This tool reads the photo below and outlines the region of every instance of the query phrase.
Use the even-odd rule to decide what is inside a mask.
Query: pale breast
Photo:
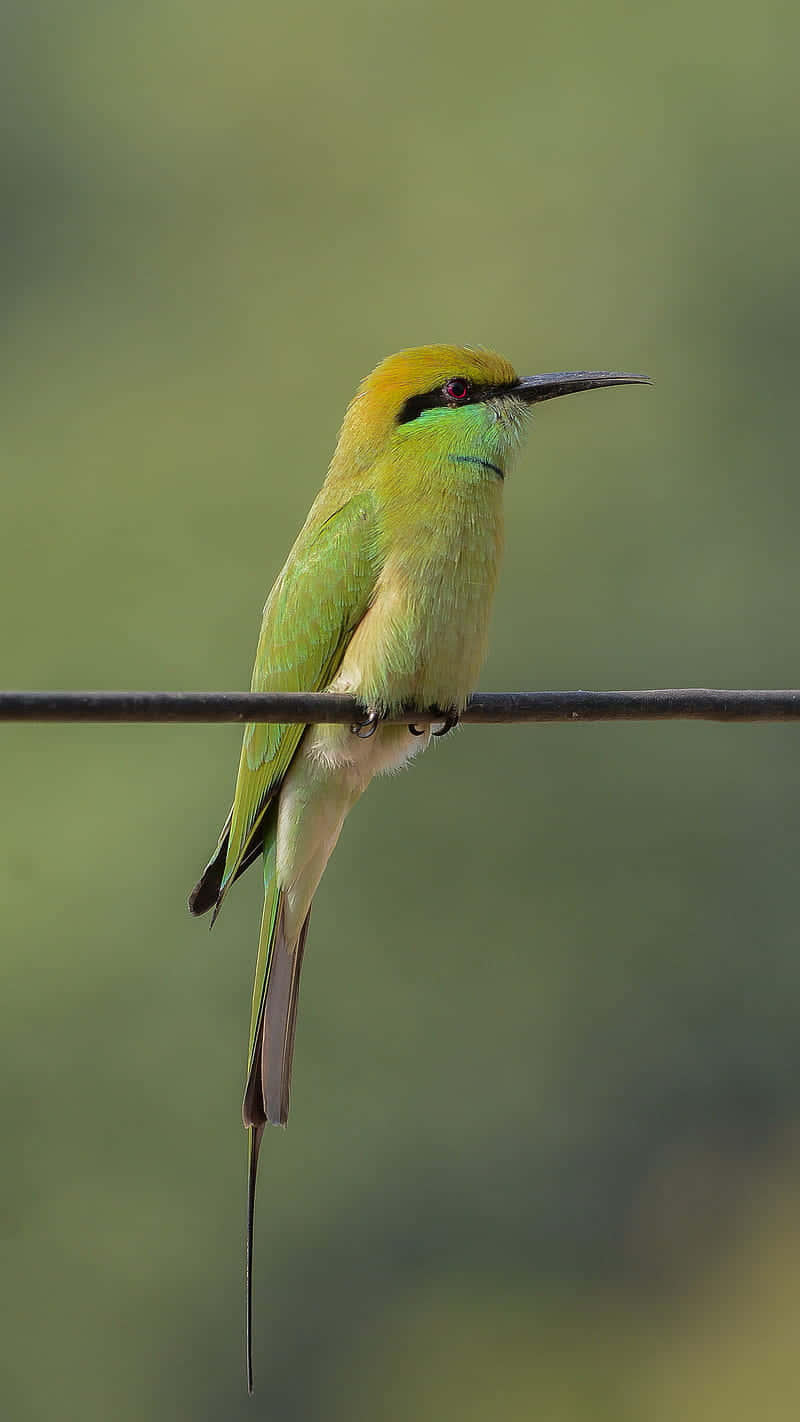
[[[475,685],[485,655],[491,606],[497,578],[502,541],[499,491],[490,488],[484,498],[453,498],[434,523],[418,526],[391,550],[378,583],[373,603],[355,632],[343,658],[337,682],[344,682],[368,704],[461,707]]]

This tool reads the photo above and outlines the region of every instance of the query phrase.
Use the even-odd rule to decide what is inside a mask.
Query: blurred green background
[[[12,1419],[453,1419],[789,1419],[797,1415],[800,1308],[800,956],[796,946],[800,749],[796,727],[625,725],[465,728],[401,778],[376,784],[351,819],[318,898],[304,979],[290,1129],[265,1141],[257,1244],[256,1399],[243,1395],[242,1268],[245,1143],[238,1116],[260,887],[249,875],[211,937],[184,904],[228,806],[240,737],[236,727],[4,727],[0,736],[3,963],[1,1013],[3,1415]],[[494,345],[526,372],[587,365],[647,370],[656,383],[545,406],[508,492],[508,549],[483,687],[501,689],[675,685],[797,686],[797,332],[800,325],[798,13],[782,3],[568,4],[383,4],[39,3],[5,0],[0,47],[3,686],[245,688],[264,596],[322,478],[342,412],[360,377],[388,351],[433,339]]]

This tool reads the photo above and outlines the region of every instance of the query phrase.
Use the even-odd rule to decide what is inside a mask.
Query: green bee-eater
[[[249,1131],[247,1242],[247,1385],[252,1389],[251,1335],[253,1214],[258,1153],[265,1124],[287,1121],[300,972],[313,896],[348,813],[374,775],[398,768],[455,723],[476,683],[486,649],[488,623],[503,543],[502,485],[534,402],[598,387],[641,382],[646,377],[609,372],[562,372],[519,379],[509,362],[487,350],[432,344],[388,357],[364,380],[347,411],[326,480],[266,602],[252,680],[254,692],[328,691],[353,694],[365,709],[359,725],[250,724],[245,731],[233,804],[214,855],[189,899],[193,914],[218,910],[230,885],[257,858],[264,857],[265,900],[253,994],[243,1120]],[[411,708],[441,710],[440,729],[415,726]],[[408,724],[383,724],[382,718],[407,708]]]

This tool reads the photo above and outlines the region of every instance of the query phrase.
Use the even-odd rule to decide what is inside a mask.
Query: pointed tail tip
[[[202,916],[211,909],[216,901],[216,895],[210,897],[204,878],[201,878],[191,891],[187,901],[188,910],[191,915],[197,917]]]

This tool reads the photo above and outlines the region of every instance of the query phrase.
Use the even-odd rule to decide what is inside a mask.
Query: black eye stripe
[[[515,386],[513,381],[502,385],[473,385],[463,377],[451,377],[443,386],[439,386],[427,392],[410,397],[405,403],[397,417],[397,424],[407,423],[417,418],[427,410],[444,407],[457,409],[470,404],[480,403],[498,395],[506,393]],[[446,386],[454,379],[464,379],[467,386],[467,396],[455,403],[447,397]]]

